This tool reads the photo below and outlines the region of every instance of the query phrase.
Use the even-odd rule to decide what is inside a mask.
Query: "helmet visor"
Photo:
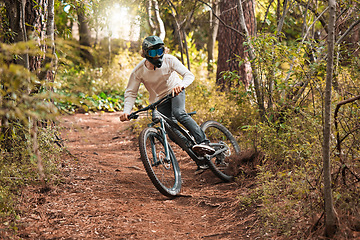
[[[160,47],[162,48],[154,49],[147,50],[147,54],[148,56],[153,58],[156,57],[161,57],[164,53],[164,47]]]

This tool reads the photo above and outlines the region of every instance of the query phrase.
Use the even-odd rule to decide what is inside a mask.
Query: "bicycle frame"
[[[145,168],[151,180],[157,189],[165,195],[173,197],[180,191],[181,185],[181,179],[179,166],[172,148],[169,142],[168,137],[185,151],[188,155],[197,165],[199,169],[205,169],[204,166],[209,168],[215,175],[224,181],[228,182],[232,180],[233,176],[229,175],[227,171],[229,164],[229,157],[234,153],[236,154],[240,152],[240,148],[236,140],[228,129],[218,122],[210,120],[203,123],[201,126],[204,132],[209,129],[210,145],[216,150],[212,155],[206,154],[198,154],[191,149],[196,143],[195,138],[183,127],[171,117],[166,116],[157,110],[157,106],[173,97],[169,94],[156,102],[144,108],[132,113],[127,117],[130,119],[135,119],[139,117],[138,113],[151,110],[151,122],[148,126],[148,128],[144,128],[139,137],[140,151]],[[156,167],[160,165],[167,170],[171,170],[171,164],[173,168],[175,179],[174,185],[168,186],[163,185],[162,180],[157,179],[157,173],[155,173],[153,167]],[[157,138],[162,146],[158,153],[156,145],[155,138]],[[149,158],[147,153],[149,146],[146,141],[150,139],[150,150],[153,155]],[[163,173],[161,170],[160,174],[162,177]],[[169,163],[169,169],[166,167]],[[194,113],[187,113],[191,115]]]
[[[160,123],[160,127],[156,127],[162,136],[164,140],[166,146],[167,146],[165,150],[166,152],[166,157],[169,158],[168,145],[169,144],[167,135],[170,133],[174,138],[173,141],[180,146],[183,150],[187,152],[192,159],[197,163],[201,162],[205,158],[197,156],[192,150],[191,147],[192,146],[196,143],[192,135],[189,134],[189,132],[180,126],[175,122],[158,111],[158,110],[154,109],[152,113],[152,123],[149,124],[149,128],[154,126],[158,123]],[[174,129],[178,130],[189,142],[191,146],[187,146],[185,142],[175,133]]]
[[[157,128],[164,140],[165,144],[165,150],[166,158],[170,160],[169,143],[167,136],[168,135],[167,131],[171,133],[171,135],[175,138],[174,141],[177,144],[194,160],[197,165],[202,165],[206,161],[211,159],[217,156],[228,149],[227,147],[223,148],[219,148],[215,153],[210,156],[208,155],[203,156],[199,156],[192,150],[192,146],[196,143],[193,137],[189,133],[189,132],[180,126],[175,122],[171,119],[161,113],[156,109],[158,105],[172,98],[172,94],[170,94],[150,105],[144,108],[130,114],[128,119],[135,119],[138,117],[137,113],[145,111],[152,110],[152,122],[147,126],[154,127],[158,123],[160,123],[160,127]],[[173,129],[177,129],[189,142],[191,146],[187,146],[185,142],[183,142],[181,138],[175,133]],[[222,143],[210,143],[210,147],[211,146],[215,147],[220,145],[223,146],[225,145]],[[191,116],[194,113],[190,113]]]
[[[202,164],[205,159],[203,156],[199,156],[192,151],[191,147],[196,143],[193,137],[189,133],[189,132],[180,126],[175,122],[158,111],[156,107],[162,103],[172,98],[172,94],[170,94],[144,108],[134,112],[129,115],[129,119],[134,119],[138,118],[138,113],[145,111],[152,110],[152,122],[147,126],[154,127],[158,123],[160,123],[160,127],[157,127],[161,134],[165,142],[166,147],[165,152],[166,150],[166,158],[169,159],[169,143],[168,139],[166,135],[168,135],[167,131],[171,133],[174,138],[174,142],[180,146],[183,150],[187,152],[190,157],[198,164]],[[175,133],[173,129],[177,129],[189,142],[191,146],[187,146],[185,142],[183,142],[181,138]],[[190,113],[191,115],[195,113]]]

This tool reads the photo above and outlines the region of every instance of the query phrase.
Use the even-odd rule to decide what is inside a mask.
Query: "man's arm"
[[[170,65],[173,70],[174,70],[183,77],[182,84],[181,88],[182,87],[186,88],[187,87],[194,81],[195,77],[179,60],[175,57],[171,55],[170,54],[170,59],[171,63]]]
[[[130,76],[127,87],[125,91],[124,98],[124,113],[130,114],[131,111],[134,105],[137,95],[140,84],[140,80],[137,78],[135,73],[133,72]]]

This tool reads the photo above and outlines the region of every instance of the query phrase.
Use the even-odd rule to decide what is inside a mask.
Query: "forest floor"
[[[156,190],[143,168],[138,147],[138,136],[133,133],[129,122],[120,122],[118,113],[93,113],[62,116],[60,120],[61,136],[67,151],[62,157],[58,184],[52,184],[47,188],[29,185],[23,191],[20,210],[21,214],[16,224],[17,231],[5,231],[0,228],[0,239],[165,239],[286,239],[286,237],[276,237],[268,235],[258,228],[259,219],[254,208],[241,209],[237,197],[247,195],[254,183],[254,179],[248,177],[246,181],[226,183],[222,182],[209,170],[199,174],[195,173],[196,165],[184,152],[175,147],[176,155],[179,162],[183,181],[181,195],[173,199],[169,199]]]
[[[93,113],[69,115],[61,117],[60,122],[62,129],[61,135],[65,145],[70,154],[64,154],[60,169],[61,183],[53,185],[45,190],[39,187],[30,187],[24,190],[24,197],[22,207],[23,213],[17,223],[18,231],[12,236],[7,235],[9,239],[254,239],[259,238],[259,230],[251,226],[257,220],[256,215],[252,210],[242,211],[238,210],[237,196],[247,193],[247,187],[253,183],[223,183],[209,170],[199,174],[195,173],[196,165],[183,151],[176,149],[176,155],[179,162],[183,181],[181,195],[174,199],[169,199],[156,190],[147,175],[141,162],[138,147],[138,137],[133,133],[129,122],[120,122],[118,113]]]

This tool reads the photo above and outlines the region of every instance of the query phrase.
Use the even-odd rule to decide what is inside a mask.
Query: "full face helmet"
[[[164,42],[157,36],[150,36],[145,38],[142,44],[142,49],[144,53],[146,59],[151,63],[157,68],[160,68],[162,65],[164,52],[165,52],[164,46]]]

